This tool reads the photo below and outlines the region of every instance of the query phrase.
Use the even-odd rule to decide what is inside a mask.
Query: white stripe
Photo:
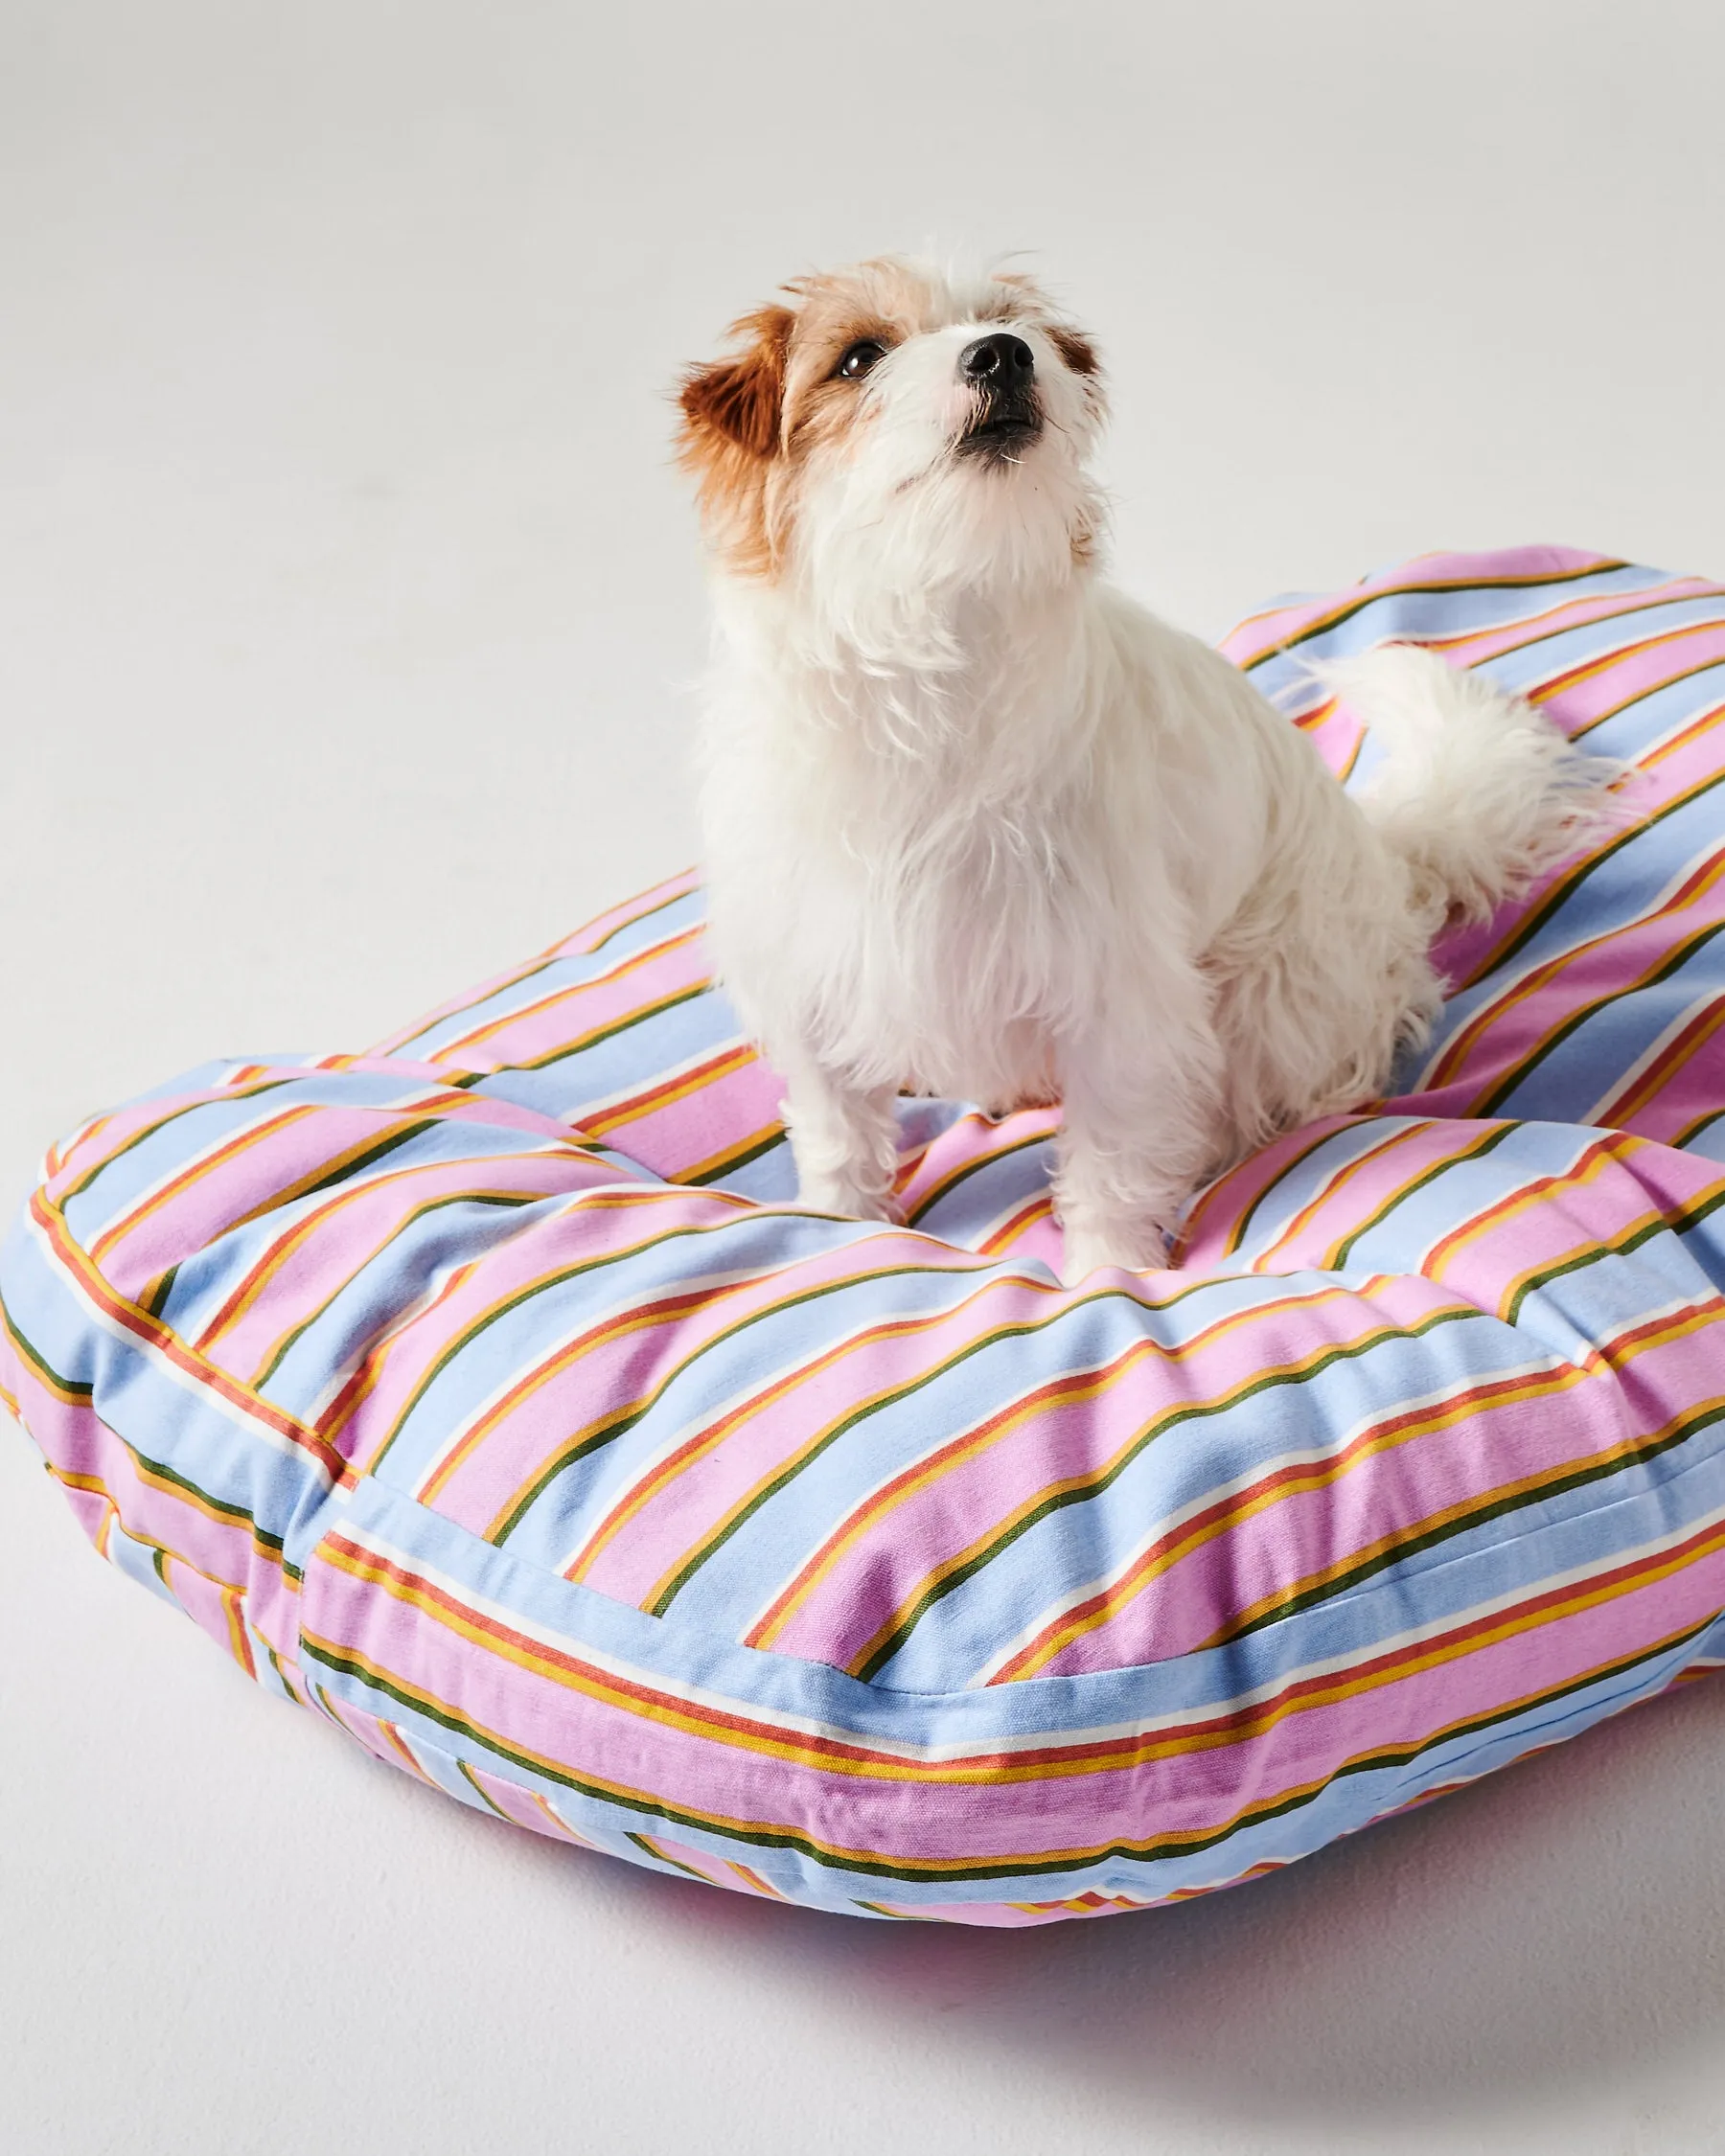
[[[1111,1591],[1157,1543],[1177,1532],[1186,1522],[1284,1472],[1336,1457],[1375,1425],[1385,1420],[1437,1408],[1482,1384],[1511,1381],[1555,1370],[1565,1359],[1543,1355],[1483,1376],[1466,1373],[1444,1387],[1365,1414],[1325,1442],[1281,1453],[1196,1497],[1162,1517],[1107,1572],[1078,1586],[1052,1602],[998,1651],[968,1683],[971,1689],[986,1686],[997,1673],[1049,1626],[1095,1595]]]
[[[1709,991],[1687,1005],[1577,1121],[1593,1125],[1604,1123],[1607,1110],[1632,1090],[1641,1077],[1658,1059],[1681,1032],[1699,1016],[1725,1000],[1725,992],[1715,989]]]
[[[586,1100],[564,1112],[563,1120],[580,1128],[616,1107],[635,1100],[646,1093],[658,1091],[707,1064],[747,1044],[739,1033],[712,1042],[682,1061],[655,1071],[649,1076],[638,1076],[626,1087],[594,1099]],[[603,1134],[596,1142],[605,1142]],[[644,1112],[652,1112],[651,1105]]]
[[[1574,942],[1537,957],[1530,957],[1520,971],[1505,978],[1492,972],[1493,992],[1474,1008],[1448,1038],[1440,1042],[1405,1093],[1415,1096],[1428,1088],[1438,1064],[1452,1052],[1458,1034],[1475,1028],[1487,1014],[1493,1020],[1502,1015],[1502,1007],[1532,975],[1649,925],[1660,910],[1703,865],[1717,860],[1725,845],[1717,841],[1688,858],[1643,909],[1620,922],[1605,927],[1592,926]],[[1589,1000],[1589,1012],[1630,991],[1620,988]],[[1444,1083],[1454,1084],[1466,1075],[1464,1067]],[[1563,917],[1560,909],[1542,928],[1549,928]],[[1647,827],[1642,826],[1632,836],[1641,837]]]
[[[690,935],[692,924],[685,924],[656,943],[626,951],[597,972],[583,974],[555,987],[547,987],[542,976],[556,966],[571,964],[586,953],[567,952],[523,981],[505,985],[494,992],[494,997],[507,997],[512,987],[523,989],[536,985],[537,991],[504,1011],[479,1017],[491,999],[454,1011],[410,1039],[418,1041],[465,1017],[476,1020],[467,1031],[440,1044],[433,1052],[438,1056],[451,1056],[480,1036],[502,1030],[535,1010],[578,994],[599,987],[631,968],[657,956]]]
[[[27,1231],[34,1237],[49,1268],[75,1296],[97,1329],[145,1358],[159,1374],[261,1441],[271,1450],[299,1463],[327,1489],[334,1478],[317,1456],[258,1415],[185,1368],[152,1342],[141,1337],[101,1307],[90,1296],[81,1279],[62,1259],[33,1211],[25,1215]]]
[[[291,1097],[271,1107],[261,1118],[226,1129],[206,1146],[177,1159],[153,1182],[131,1196],[121,1210],[83,1231],[85,1247],[125,1228],[172,1184],[203,1166],[242,1137],[256,1142],[297,1117],[321,1110],[361,1110],[382,1116],[447,1096],[450,1089],[447,1083],[416,1080],[410,1091],[385,1100],[352,1103],[308,1101]],[[194,1104],[194,1108],[219,1105],[220,1095]],[[157,1129],[175,1118],[169,1115]],[[143,1134],[143,1143],[155,1133]],[[300,1078],[316,1075],[301,1071]],[[111,1163],[104,1162],[97,1177]]]
[[[1648,1542],[1535,1580],[1522,1582],[1498,1595],[1338,1655],[1311,1663],[1208,1706],[1073,1730],[1039,1729],[1015,1734],[1004,1732],[960,1744],[916,1745],[879,1736],[858,1727],[836,1724],[695,1686],[639,1666],[473,1591],[416,1555],[399,1548],[379,1532],[348,1522],[340,1529],[346,1540],[424,1581],[477,1616],[485,1617],[556,1653],[571,1656],[613,1679],[708,1711],[759,1723],[809,1739],[862,1749],[911,1764],[950,1764],[978,1756],[1136,1740],[1184,1726],[1221,1720],[1271,1703],[1301,1685],[1426,1643],[1539,1597],[1588,1582],[1625,1565],[1654,1557],[1725,1522],[1724,1504]],[[872,1692],[881,1704],[905,1702],[900,1713],[929,1713],[930,1696]]]

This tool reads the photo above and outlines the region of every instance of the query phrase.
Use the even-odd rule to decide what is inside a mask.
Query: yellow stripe
[[[99,1265],[118,1242],[205,1178],[280,1132],[317,1113],[314,1105],[299,1103],[272,1112],[258,1123],[227,1136],[205,1155],[182,1167],[161,1187],[122,1214],[87,1246],[90,1258]]]
[[[599,980],[580,980],[568,983],[453,1039],[437,1051],[438,1060],[458,1060],[464,1052],[519,1024],[525,1023],[560,1004],[615,985],[667,953],[698,941],[704,930],[699,923],[628,956],[624,962],[607,970]],[[625,1025],[633,1013],[625,1013],[605,1021],[602,1031]],[[479,999],[487,1000],[519,982],[505,982]],[[560,1047],[560,1054],[579,1047],[583,1036]],[[461,1015],[457,1010],[433,1022],[441,1025]],[[559,954],[547,954],[546,963],[555,963]]]
[[[698,1567],[772,1486],[794,1476],[843,1426],[862,1420],[894,1399],[926,1386],[963,1361],[1005,1339],[1042,1331],[1085,1303],[1104,1300],[1119,1292],[1109,1288],[1074,1296],[1050,1283],[994,1276],[951,1308],[919,1317],[883,1320],[787,1372],[724,1413],[665,1461],[656,1462],[624,1492],[590,1534],[564,1576],[582,1580],[601,1552],[670,1481],[720,1445],[731,1432],[851,1356],[888,1342],[902,1342],[941,1329],[972,1313],[992,1293],[1027,1290],[1059,1299],[1060,1307],[1028,1318],[1011,1319],[962,1342],[914,1376],[903,1376],[848,1405],[764,1472],[661,1576],[642,1605],[653,1610],[679,1574]],[[1140,1340],[1121,1352],[1140,1358],[1153,1350],[1173,1365],[1251,1318],[1298,1308],[1348,1292],[1327,1288],[1308,1296],[1254,1305],[1216,1321],[1173,1349]],[[1148,1310],[1162,1309],[1195,1291],[1188,1285],[1162,1302],[1145,1293],[1130,1298]]]
[[[751,1046],[740,1044],[705,1062],[678,1080],[645,1088],[596,1115],[583,1112],[579,1127],[590,1137],[603,1137],[617,1128],[661,1111],[752,1065],[758,1060]]]
[[[1367,1434],[1344,1455],[1254,1492],[1224,1515],[1184,1535],[1139,1569],[1136,1562],[1124,1577],[1103,1592],[1098,1607],[1063,1618],[1006,1665],[1015,1683],[1035,1676],[1075,1640],[1111,1623],[1153,1584],[1203,1548],[1287,1500],[1328,1487],[1363,1464],[1383,1457],[1405,1443],[1435,1434],[1471,1418],[1483,1406],[1471,1393],[1433,1410],[1410,1423],[1379,1434]],[[1286,1583],[1230,1615],[1225,1629],[1197,1643],[1192,1651],[1201,1652],[1247,1630],[1270,1611],[1298,1598],[1380,1554],[1482,1506],[1523,1494],[1576,1469],[1573,1457],[1545,1470],[1478,1492],[1352,1549],[1332,1564]],[[1484,1411],[1565,1393],[1586,1380],[1588,1371],[1568,1364],[1491,1396]],[[1598,1458],[1608,1459],[1639,1449],[1642,1439],[1627,1439]]]
[[[1092,1403],[1149,1362],[1174,1366],[1253,1321],[1338,1301],[1367,1301],[1382,1275],[1357,1289],[1336,1285],[1230,1314],[1172,1350],[1148,1338],[1133,1342],[1115,1361],[1082,1384],[1052,1378],[996,1417],[933,1452],[890,1489],[866,1499],[825,1541],[765,1617],[746,1637],[747,1645],[769,1647],[854,1545],[911,1497],[1050,1410]],[[1102,1482],[1173,1419],[1219,1411],[1261,1384],[1266,1373],[1259,1370],[1203,1401],[1178,1400],[1131,1432],[1114,1453],[1083,1474],[1048,1483],[990,1529],[988,1539],[997,1539],[1027,1512],[1046,1502],[1050,1495],[1073,1493]],[[1346,1340],[1325,1339],[1297,1362],[1277,1364],[1274,1375],[1289,1382],[1342,1345],[1356,1349],[1406,1332],[1402,1324],[1383,1321]]]
[[[1698,904],[1725,875],[1725,847],[1721,847],[1670,896],[1650,911],[1602,930],[1536,966],[1510,989],[1487,1002],[1446,1046],[1419,1086],[1426,1092],[1465,1076],[1466,1063],[1494,1025],[1552,984],[1564,973],[1625,936],[1673,921]],[[1635,977],[1616,983],[1607,993],[1559,1013],[1555,1026],[1568,1025],[1637,991],[1653,975],[1668,967],[1688,941],[1708,931],[1703,928],[1654,952]],[[1506,1073],[1493,1079],[1487,1090],[1501,1092],[1539,1055],[1555,1027],[1551,1027],[1519,1055]]]
[[[327,1543],[326,1561],[420,1611],[447,1629],[533,1675],[588,1698],[610,1711],[622,1711],[687,1735],[819,1773],[886,1783],[994,1787],[1123,1771],[1254,1741],[1295,1717],[1390,1686],[1653,1587],[1725,1547],[1724,1525],[1696,1543],[1607,1578],[1584,1582],[1536,1610],[1518,1605],[1478,1629],[1464,1622],[1420,1650],[1342,1673],[1326,1684],[1303,1684],[1295,1676],[1280,1693],[1249,1709],[1219,1709],[1208,1722],[1163,1737],[1148,1732],[1104,1751],[1100,1758],[1060,1758],[1012,1766],[1009,1755],[918,1762],[879,1755],[860,1760],[822,1751],[796,1737],[768,1735],[760,1720],[744,1729],[689,1715],[669,1694],[656,1693],[650,1705],[635,1701],[585,1665],[572,1666],[477,1625],[446,1603],[432,1603],[395,1576]],[[483,1743],[560,1778],[570,1771],[564,1762],[500,1734],[465,1713],[460,1718]],[[390,1674],[359,1651],[307,1630],[304,1638],[315,1652],[386,1684]],[[1308,1783],[1276,1792],[1278,1804],[1325,1785],[1352,1760],[1346,1760]],[[1506,1718],[1538,1704],[1550,1693],[1535,1690],[1498,1704],[1491,1712]],[[1633,1650],[1647,1657],[1687,1637],[1695,1627],[1687,1623]],[[621,1787],[584,1766],[580,1777],[637,1801],[656,1802],[645,1791]],[[1235,1820],[1192,1830],[1192,1840],[1216,1838],[1253,1809],[1245,1806]],[[1039,1861],[1076,1861],[1084,1850],[1039,1851]],[[749,1823],[703,1814],[707,1823],[741,1831]],[[1477,1708],[1446,1728],[1466,1729],[1484,1710]],[[1565,1688],[1588,1680],[1590,1669],[1563,1679]],[[1157,1834],[1156,1843],[1179,1843],[1179,1834]],[[835,1855],[864,1855],[816,1843]],[[916,1869],[919,1860],[893,1860],[902,1869]],[[939,1860],[921,1860],[928,1869],[944,1869]],[[1425,1741],[1442,1741],[1442,1728]]]

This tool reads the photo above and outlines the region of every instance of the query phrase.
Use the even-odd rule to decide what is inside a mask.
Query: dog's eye
[[[841,355],[835,371],[837,377],[849,379],[856,379],[867,375],[886,355],[886,347],[877,340],[863,339],[853,344]]]

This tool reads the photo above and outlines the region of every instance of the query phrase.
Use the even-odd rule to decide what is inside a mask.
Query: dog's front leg
[[[1072,1285],[1102,1265],[1140,1270],[1163,1266],[1182,1208],[1215,1159],[1221,1117],[1222,1060],[1203,985],[1194,977],[1171,980],[1151,1023],[1119,1028],[1104,1023],[1073,1040],[1062,1057],[1063,1112],[1055,1197],[1064,1234],[1063,1279]]]
[[[772,1061],[788,1081],[782,1108],[798,1173],[798,1202],[812,1209],[862,1219],[887,1220],[896,1217],[890,1197],[898,1162],[898,1131],[892,1088],[861,1088],[804,1052],[772,1055]]]

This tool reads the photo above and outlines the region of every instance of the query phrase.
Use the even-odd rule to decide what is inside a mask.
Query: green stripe
[[[234,1101],[251,1100],[300,1082],[313,1074],[296,1069],[288,1076],[262,1080],[240,1089],[210,1088],[133,1134],[126,1142],[94,1161],[76,1183],[66,1186],[57,1202],[61,1210],[75,1199],[87,1193],[100,1178],[118,1161],[178,1120],[206,1108]],[[246,1125],[225,1135],[223,1143],[240,1135]]]
[[[499,1069],[534,1072],[550,1068],[559,1063],[586,1052],[683,1004],[713,993],[713,984],[710,978],[681,989],[655,1003],[635,1008],[615,1021],[563,1045],[522,1063],[499,1066]]]
[[[343,1653],[304,1640],[301,1650],[334,1672],[471,1742],[530,1782],[548,1781],[598,1803],[751,1847],[791,1850],[833,1871],[894,1879],[918,1884],[1081,1873],[1111,1860],[1152,1863],[1204,1854],[1256,1826],[1303,1809],[1334,1782],[1352,1776],[1406,1766],[1438,1746],[1453,1744],[1519,1719],[1650,1664],[1707,1633],[1717,1619],[1712,1612],[1697,1625],[1536,1695],[1405,1744],[1381,1747],[1344,1761],[1318,1787],[1264,1800],[1208,1833],[1187,1838],[1167,1836],[1114,1840],[1055,1857],[1022,1855],[1006,1861],[973,1860],[911,1867],[867,1852],[842,1853],[826,1849],[794,1827],[755,1824],[743,1830],[688,1808],[623,1790],[594,1777],[528,1757],[439,1703],[359,1664]],[[777,1764],[755,1755],[752,1764],[765,1773]]]
[[[1685,1418],[1668,1435],[1635,1447],[1613,1461],[1587,1460],[1561,1471],[1529,1490],[1475,1506],[1456,1519],[1409,1535],[1388,1549],[1361,1560],[1319,1585],[1280,1599],[1264,1614],[1211,1636],[1206,1649],[1228,1644],[1350,1591],[1378,1574],[1462,1534],[1530,1506],[1538,1505],[1597,1481],[1606,1481],[1627,1468],[1644,1465],[1725,1418],[1725,1406],[1715,1406]]]
[[[298,1204],[326,1190],[348,1183],[427,1131],[440,1129],[442,1117],[421,1117],[379,1140],[356,1155],[345,1157],[339,1164],[319,1173],[313,1181],[288,1185],[272,1194],[265,1206],[246,1217],[248,1222],[263,1218],[286,1205]]]
[[[1332,1270],[1343,1268],[1361,1239],[1380,1227],[1401,1204],[1431,1185],[1451,1170],[1484,1158],[1517,1132],[1520,1126],[1508,1120],[1482,1139],[1430,1166],[1382,1204],[1372,1215],[1346,1237],[1337,1250]]]
[[[906,1263],[843,1277],[804,1289],[747,1314],[722,1329],[677,1364],[646,1396],[584,1437],[553,1454],[491,1539],[499,1548],[518,1526],[528,1510],[564,1471],[633,1427],[659,1404],[667,1390],[707,1355],[757,1324],[853,1288],[894,1277],[922,1276],[950,1270],[933,1265]]]
[[[480,1802],[490,1813],[511,1824],[518,1824],[491,1799],[478,1782],[474,1772],[468,1762],[456,1756],[453,1762],[465,1780],[473,1790]]]
[[[92,1400],[94,1388],[92,1382],[73,1380],[59,1373],[20,1329],[10,1311],[0,1302],[0,1318],[4,1319],[7,1334],[16,1349],[48,1388],[61,1390],[87,1404]]]
[[[653,1847],[642,1834],[627,1830],[624,1837],[642,1850],[650,1865],[656,1869],[666,1867],[705,1886],[710,1886],[714,1883],[692,1867]]]
[[[1275,658],[1333,631],[1369,608],[1397,597],[1548,588],[1608,574],[1631,565],[1621,561],[1603,561],[1584,566],[1539,577],[1507,577],[1470,581],[1409,582],[1368,591],[1347,606],[1326,613],[1318,621],[1244,664],[1241,671],[1249,675]],[[1636,611],[1639,594],[1624,594],[1624,613]],[[1519,625],[1507,623],[1494,626],[1507,630]],[[1493,625],[1486,625],[1478,633],[1489,633]]]
[[[676,906],[699,898],[702,886],[698,883],[688,888],[677,892],[621,922],[584,953],[571,954],[591,956],[608,947],[615,938],[643,922],[654,918]]]
[[[1507,646],[1478,664],[1487,668],[1501,659],[1532,652],[1541,645],[1586,632],[1615,621],[1632,621],[1644,614],[1677,606],[1696,605],[1720,594],[1717,586],[1706,585],[1701,590],[1674,591],[1655,585],[1646,592],[1609,596],[1631,601],[1583,622],[1571,622],[1549,628]],[[1608,654],[1596,654],[1591,660],[1576,660],[1576,665],[1602,665]],[[1610,655],[1612,660],[1625,656],[1636,647],[1630,645]],[[1489,627],[1466,633],[1490,634],[1496,631]]]
[[[402,1218],[386,1238],[296,1325],[289,1330],[267,1364],[251,1383],[250,1390],[259,1391],[271,1380],[293,1346],[331,1308],[377,1264],[409,1227],[435,1211],[455,1204],[494,1205],[503,1208],[532,1204],[554,1193],[490,1193],[459,1192],[433,1199],[418,1205]]]
[[[1572,879],[1559,882],[1522,921],[1511,938],[1463,979],[1453,984],[1449,993],[1453,996],[1487,980],[1522,952],[1537,933],[1570,904],[1571,899],[1595,873],[1664,821],[1693,805],[1725,780],[1724,770],[1637,823],[1592,855]],[[1640,925],[1647,916],[1639,914],[1613,929],[1591,929],[1578,942],[1552,958],[1569,955],[1603,934],[1618,935]]]
[[[102,1428],[140,1469],[169,1484],[236,1526],[242,1527],[259,1546],[281,1562],[284,1572],[294,1581],[300,1578],[302,1570],[285,1559],[283,1537],[264,1527],[246,1505],[216,1495],[174,1467],[145,1453],[104,1418]],[[93,1386],[62,1377],[7,1316],[7,1331],[16,1349],[49,1385],[78,1395],[82,1402],[93,1407]]]
[[[1592,1020],[1615,1004],[1643,994],[1670,977],[1725,929],[1725,920],[1711,924],[1675,945],[1656,970],[1630,989],[1619,990],[1595,998],[1570,1014],[1541,1040],[1540,1045],[1510,1067],[1470,1109],[1469,1119],[1491,1116],[1555,1050]]]
[[[723,1179],[768,1154],[787,1140],[783,1124],[773,1126],[770,1131],[757,1141],[699,1174],[678,1180],[678,1187],[702,1187],[718,1183]]]
[[[1443,1324],[1477,1321],[1483,1313],[1470,1307],[1438,1311],[1410,1326],[1387,1328],[1363,1341],[1333,1347],[1302,1369],[1270,1371],[1222,1401],[1197,1402],[1165,1411],[1141,1427],[1115,1464],[1072,1489],[1053,1492],[1024,1517],[1003,1526],[981,1550],[922,1590],[898,1626],[861,1666],[850,1673],[868,1683],[902,1648],[928,1611],[970,1580],[1037,1525],[1072,1505],[1092,1502],[1113,1485],[1152,1442],[1184,1424],[1201,1423],[1235,1411],[1247,1402],[1291,1387],[1301,1388],[1333,1367],[1407,1340],[1423,1338]]]
[[[1581,1271],[1603,1259],[1627,1255],[1667,1231],[1677,1237],[1689,1233],[1725,1204],[1725,1185],[1711,1195],[1669,1214],[1660,1212],[1628,1233],[1598,1243],[1531,1273],[1512,1298],[1505,1321],[1516,1325],[1527,1298],[1557,1279]]]
[[[954,1192],[976,1176],[999,1162],[1050,1142],[1051,1134],[1046,1132],[1015,1140],[1010,1144],[977,1158],[955,1172],[905,1217],[905,1226],[915,1226],[935,1206],[943,1203]]]
[[[397,1416],[395,1424],[373,1456],[367,1471],[375,1475],[434,1381],[487,1329],[539,1296],[573,1280],[633,1258],[684,1237],[720,1232],[737,1224],[729,1218],[722,1223],[682,1226],[618,1251],[574,1262],[528,1284],[488,1308],[458,1336],[447,1343],[414,1388]]]
[[[1280,1192],[1283,1184],[1294,1172],[1334,1142],[1352,1132],[1369,1129],[1370,1118],[1363,1117],[1339,1130],[1328,1130],[1311,1140],[1287,1160],[1240,1216],[1229,1239],[1231,1245],[1230,1254],[1237,1255],[1243,1249],[1249,1230],[1260,1208],[1274,1196]],[[1368,1145],[1364,1153],[1350,1158],[1364,1159],[1372,1148]]]
[[[1114,1286],[1085,1292],[1035,1318],[998,1327],[960,1348],[882,1398],[852,1410],[808,1451],[796,1456],[733,1518],[693,1550],[647,1610],[649,1614],[662,1617],[696,1573],[760,1510],[845,1434],[872,1415],[893,1408],[984,1351],[1012,1341],[1032,1336],[1073,1316],[1079,1309],[1121,1299],[1140,1309],[1169,1310],[1197,1293],[1224,1284],[1208,1274],[1158,1304],[1147,1305],[1130,1291]],[[1276,1309],[1279,1299],[1273,1296],[1260,1303],[1242,1307],[1257,1312]],[[939,1314],[942,1320],[956,1315],[970,1297]],[[1163,1353],[1182,1352],[1190,1341]],[[1132,1342],[1120,1354],[1132,1353]]]
[[[1641,688],[1580,726],[1569,737],[1573,743],[1583,739],[1598,727],[1607,723],[1650,698],[1720,668],[1725,662],[1716,656],[1698,662],[1649,685]],[[1703,627],[1714,628],[1725,627],[1725,616],[1715,616],[1711,622],[1691,624],[1674,634],[1697,633]],[[1606,664],[1616,664],[1645,648],[1644,644],[1626,647],[1598,668],[1603,673]],[[1705,717],[1706,713],[1696,713],[1693,718]]]
[[[607,948],[617,936],[677,905],[698,895],[699,886],[676,894],[620,923],[585,952],[560,950],[540,959],[466,1004],[458,1005],[397,1043],[386,1054],[413,1061],[436,1062],[445,1051],[433,1050],[429,1056],[418,1058],[407,1055],[413,1044],[465,1017],[473,1016],[488,1003],[524,986],[562,966],[576,966]],[[598,984],[581,979],[579,975],[570,983],[571,990]],[[480,1077],[491,1073],[472,1073]]]
[[[177,1262],[164,1272],[141,1305],[145,1315],[153,1319],[161,1320],[180,1267]]]

